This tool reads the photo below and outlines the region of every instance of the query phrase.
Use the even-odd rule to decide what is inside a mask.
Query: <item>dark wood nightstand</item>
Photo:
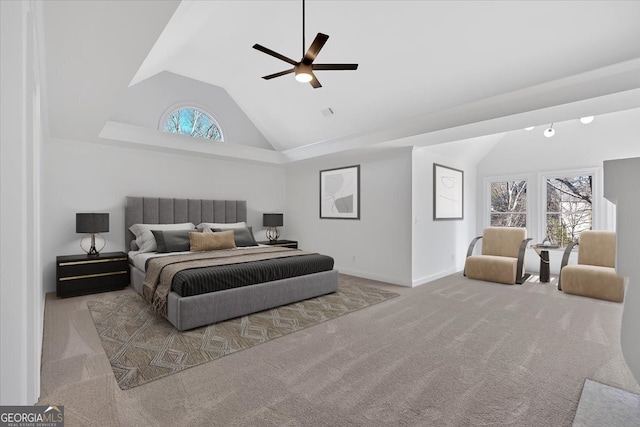
[[[121,289],[129,285],[129,267],[127,255],[123,252],[114,252],[110,253],[101,253],[96,257],[89,257],[85,254],[79,255],[57,256],[56,261],[57,280],[56,291],[58,297],[68,297],[102,292]]]
[[[298,243],[297,241],[289,240],[277,240],[275,241],[259,241],[256,243],[260,244],[274,246],[286,247],[296,249],[298,248]]]

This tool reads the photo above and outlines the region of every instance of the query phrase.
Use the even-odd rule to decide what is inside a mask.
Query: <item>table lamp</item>
[[[87,256],[99,256],[99,251],[103,249],[105,245],[105,240],[100,234],[100,233],[109,231],[109,213],[76,213],[76,233],[84,233],[87,235],[81,240],[80,245],[83,250],[87,252]],[[98,241],[99,249],[96,248],[96,240]]]
[[[271,241],[277,241],[279,237],[279,231],[277,227],[283,225],[283,213],[264,213],[263,216],[263,226],[267,227],[266,236]]]

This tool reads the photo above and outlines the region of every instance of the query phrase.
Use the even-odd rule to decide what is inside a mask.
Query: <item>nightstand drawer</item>
[[[122,271],[126,271],[128,268],[128,261],[126,257],[120,257],[116,258],[112,258],[95,260],[67,261],[58,263],[58,277],[67,279],[78,276],[94,275]]]
[[[90,294],[114,290],[119,290],[129,285],[129,273],[126,271],[118,273],[106,273],[109,274],[95,277],[88,277],[80,279],[64,280],[59,280],[57,287],[57,296],[62,297],[74,296]]]
[[[129,266],[126,254],[122,252],[102,253],[97,257],[89,257],[82,255],[61,256],[57,257],[57,281],[56,290],[59,297],[75,296],[121,289],[129,285]]]

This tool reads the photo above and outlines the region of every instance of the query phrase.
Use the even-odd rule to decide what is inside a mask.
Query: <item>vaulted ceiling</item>
[[[384,143],[425,145],[482,136],[539,124],[640,107],[640,1],[342,1],[308,0],[306,6],[306,48],[319,31],[331,36],[316,60],[321,63],[358,62],[358,71],[317,71],[322,89],[296,82],[292,74],[267,81],[260,77],[289,68],[288,64],[251,48],[256,42],[298,61],[302,55],[302,9],[300,0],[280,1],[211,1],[45,2],[44,21],[50,128],[62,134],[70,132],[63,123],[76,113],[89,114],[86,132],[97,131],[106,119],[115,96],[134,84],[165,70],[224,88],[275,148],[293,159]],[[330,107],[336,114],[326,117],[321,111]]]

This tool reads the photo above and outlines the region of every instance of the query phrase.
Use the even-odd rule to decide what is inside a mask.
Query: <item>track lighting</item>
[[[580,122],[584,124],[588,124],[592,122],[594,120],[594,116],[585,116],[587,117],[582,117],[580,118]]]

